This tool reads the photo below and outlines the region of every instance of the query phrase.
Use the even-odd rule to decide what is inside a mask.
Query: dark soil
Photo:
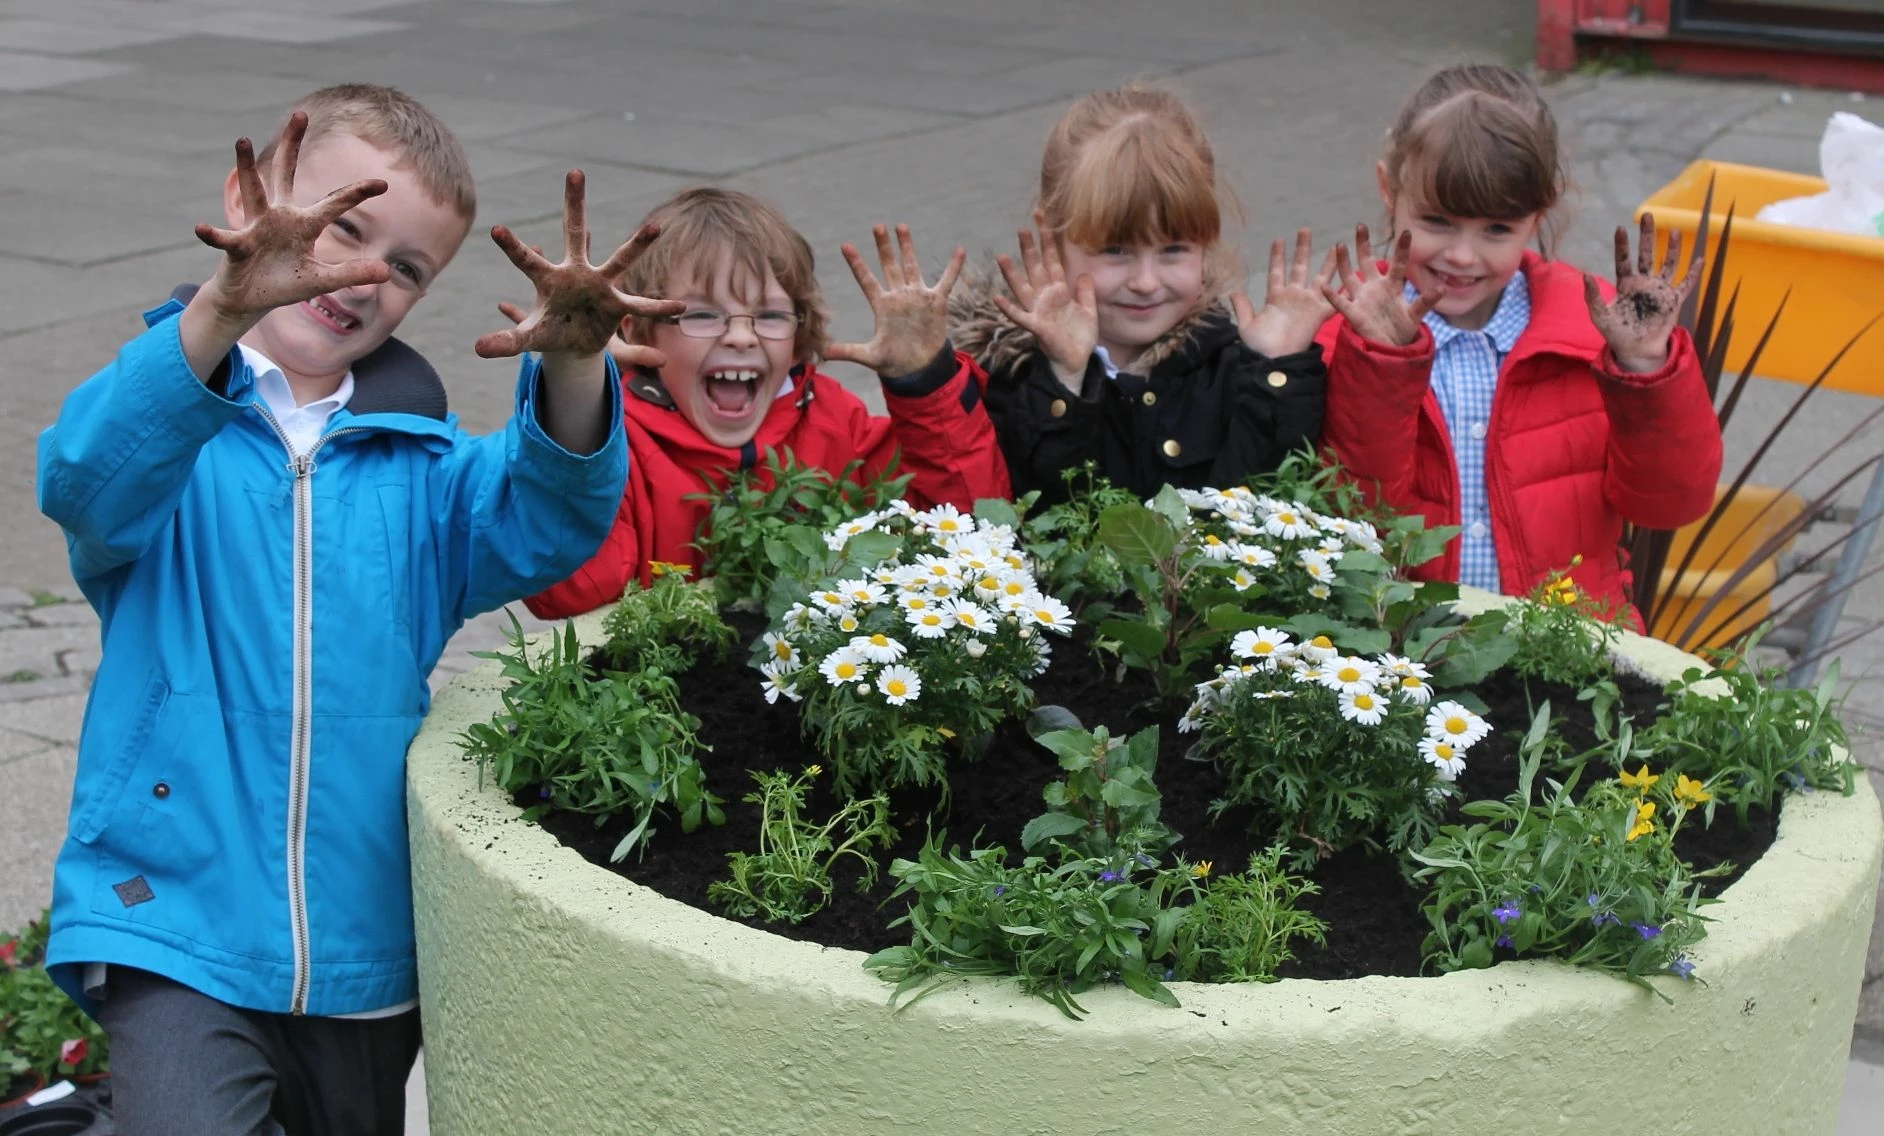
[[[659,818],[646,857],[611,866],[607,857],[632,824],[625,816],[598,825],[586,815],[551,812],[540,823],[585,858],[674,899],[720,914],[705,898],[709,883],[726,877],[726,854],[757,849],[759,808],[740,799],[753,788],[746,770],[799,770],[821,759],[800,737],[795,707],[766,704],[741,647],[725,663],[701,665],[681,677],[683,705],[700,719],[708,783],[725,801],[727,823],[683,836],[676,823]],[[1152,692],[1141,674],[1114,684],[1077,639],[1056,644],[1052,668],[1034,684],[1039,705],[1066,705],[1089,727],[1106,724],[1115,735],[1162,724],[1157,783],[1162,793],[1161,820],[1185,837],[1177,849],[1188,861],[1211,860],[1223,871],[1240,870],[1267,841],[1251,836],[1248,811],[1230,811],[1213,823],[1208,810],[1223,784],[1213,766],[1182,757],[1193,739],[1143,709]],[[1300,958],[1283,969],[1285,977],[1333,978],[1420,974],[1420,948],[1427,926],[1419,911],[1420,893],[1406,882],[1396,857],[1350,850],[1325,860],[1312,873],[1322,892],[1307,903],[1329,926],[1327,947],[1298,944]],[[1012,722],[998,731],[984,760],[954,768],[946,812],[936,791],[907,790],[891,795],[900,839],[889,855],[914,858],[931,824],[965,852],[971,844],[1004,844],[1017,860],[1021,827],[1042,811],[1041,789],[1060,774],[1052,755]],[[1524,682],[1499,674],[1476,690],[1500,730],[1474,747],[1461,784],[1468,798],[1503,798],[1517,787],[1516,748],[1536,702],[1548,698],[1572,753],[1594,744],[1587,708],[1568,688]],[[788,937],[868,952],[908,941],[907,929],[887,929],[905,906],[881,907],[896,884],[884,871],[871,891],[859,893],[843,872],[831,904],[799,925],[751,923]],[[1707,882],[1710,895],[1727,886],[1772,843],[1776,819],[1756,812],[1749,830],[1724,811],[1710,830],[1689,823],[1677,837],[1678,850],[1700,869],[1728,860],[1739,867],[1734,875]],[[1618,675],[1626,709],[1641,724],[1653,717],[1661,692],[1653,684]],[[835,809],[827,776],[817,782],[806,815],[821,818]],[[760,619],[731,616],[746,643],[764,630]],[[537,804],[533,791],[516,797],[521,805]]]

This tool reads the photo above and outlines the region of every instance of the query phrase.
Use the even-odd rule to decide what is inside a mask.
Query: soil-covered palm
[[[1265,304],[1258,312],[1246,294],[1237,291],[1230,296],[1241,338],[1250,349],[1271,358],[1305,351],[1322,325],[1335,310],[1323,291],[1335,272],[1335,255],[1332,251],[1312,280],[1309,267],[1312,253],[1311,229],[1298,230],[1292,264],[1285,270],[1284,242],[1278,238],[1271,245]]]
[[[854,245],[847,243],[840,248],[875,317],[874,337],[866,343],[833,343],[824,352],[827,359],[851,361],[891,377],[909,376],[927,365],[941,350],[947,340],[948,296],[965,262],[965,250],[958,246],[938,282],[932,287],[925,283],[908,225],[896,225],[897,248],[892,247],[888,228],[878,224],[873,231],[883,275],[881,284]]]
[[[1367,225],[1357,225],[1354,255],[1351,260],[1346,244],[1336,244],[1334,274],[1342,287],[1338,290],[1327,280],[1320,285],[1326,300],[1342,315],[1357,334],[1370,341],[1393,346],[1410,346],[1418,337],[1422,319],[1438,300],[1439,295],[1422,293],[1409,302],[1404,294],[1411,243],[1411,231],[1399,234],[1386,274],[1378,270]]]
[[[387,182],[370,178],[333,191],[312,206],[298,206],[292,201],[299,154],[308,123],[305,113],[295,112],[285,127],[278,144],[278,199],[272,201],[258,171],[251,141],[245,137],[236,141],[237,179],[245,216],[241,229],[224,229],[201,223],[194,228],[199,240],[225,254],[207,289],[219,315],[234,321],[251,322],[267,312],[345,288],[383,282],[390,277],[390,267],[381,260],[355,259],[336,264],[319,261],[314,254],[315,242],[330,224],[365,200],[386,192]]]
[[[566,177],[564,229],[566,246],[564,260],[553,264],[537,250],[524,245],[506,226],[493,226],[491,238],[536,287],[536,301],[513,328],[479,337],[474,348],[481,357],[500,358],[531,352],[593,357],[606,349],[624,320],[630,316],[656,317],[680,313],[685,304],[630,295],[617,289],[616,283],[659,234],[657,226],[644,226],[600,265],[590,263],[583,173],[572,169]]]
[[[1616,291],[1613,300],[1605,304],[1594,276],[1585,275],[1585,298],[1593,324],[1603,336],[1620,366],[1630,371],[1647,372],[1659,369],[1666,361],[1670,337],[1679,320],[1680,309],[1697,281],[1701,257],[1696,254],[1678,283],[1674,278],[1675,269],[1682,263],[1683,234],[1677,229],[1671,236],[1661,270],[1654,270],[1655,227],[1652,213],[1641,218],[1639,248],[1632,259],[1627,228],[1619,225],[1615,233]]]
[[[1083,275],[1075,282],[1068,281],[1058,246],[1044,228],[1044,219],[1036,213],[1036,223],[1043,226],[1038,236],[1025,228],[1018,233],[1022,264],[1018,266],[1004,254],[995,259],[1014,299],[996,295],[995,302],[1006,317],[1031,335],[1063,378],[1081,375],[1098,342],[1097,302],[1091,279]]]

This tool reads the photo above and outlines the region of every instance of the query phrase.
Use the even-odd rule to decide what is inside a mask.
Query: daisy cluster
[[[763,638],[760,666],[767,701],[801,700],[814,691],[828,690],[901,707],[920,701],[940,670],[956,674],[1023,662],[1027,678],[1045,671],[1050,653],[1044,633],[1069,634],[1075,620],[1066,605],[1040,591],[1012,528],[982,523],[947,504],[923,512],[898,499],[885,508],[854,519],[824,534],[827,548],[841,552],[853,538],[872,531],[903,535],[902,553],[847,578],[824,580],[781,616]]]
[[[1230,583],[1239,593],[1258,583],[1264,573],[1298,573],[1293,578],[1313,599],[1328,599],[1337,580],[1335,566],[1351,548],[1379,554],[1384,548],[1372,523],[1319,513],[1298,501],[1285,501],[1238,486],[1226,489],[1178,490],[1183,501],[1196,516],[1187,536],[1189,544],[1209,560],[1220,562]]]
[[[1491,726],[1482,717],[1453,700],[1434,703],[1429,669],[1419,662],[1389,653],[1370,658],[1344,654],[1323,636],[1296,643],[1287,632],[1261,627],[1237,633],[1230,646],[1235,662],[1195,688],[1195,699],[1177,725],[1181,733],[1206,729],[1211,720],[1238,699],[1293,699],[1314,691],[1332,692],[1341,719],[1362,727],[1377,727],[1390,720],[1411,722],[1423,710],[1418,751],[1444,781],[1453,781],[1465,769],[1465,751],[1488,734]],[[1396,715],[1396,707],[1412,708]]]

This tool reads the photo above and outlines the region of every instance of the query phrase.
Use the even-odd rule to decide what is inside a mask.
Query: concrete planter
[[[1716,921],[1696,957],[1701,984],[1680,987],[1672,1007],[1618,980],[1540,961],[1437,977],[1281,982],[1265,986],[1174,985],[1183,1008],[1165,1009],[1120,989],[1082,995],[1092,1016],[1078,1024],[998,981],[960,983],[894,1015],[884,1005],[890,988],[861,968],[862,954],[783,939],[694,910],[583,862],[478,779],[455,741],[462,728],[495,712],[500,684],[490,664],[445,689],[409,755],[409,810],[432,1131],[441,1135],[503,1132],[748,1133],[1388,1133],[1460,1130],[1610,1133],[1647,1124],[1661,1131],[1758,1134],[1833,1132],[1873,911],[1882,840],[1878,801],[1862,777],[1855,797],[1820,793],[1789,799],[1772,850],[1709,911]],[[1630,636],[1624,653],[1648,673],[1671,678],[1693,661],[1662,644]],[[589,617],[578,631],[593,642],[600,621]]]

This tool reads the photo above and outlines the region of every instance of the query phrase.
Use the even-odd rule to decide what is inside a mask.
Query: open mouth
[[[716,411],[729,416],[742,415],[751,409],[757,397],[762,371],[748,368],[727,368],[707,372],[704,376],[704,390],[708,400]]]
[[[1484,278],[1477,276],[1460,276],[1429,269],[1432,276],[1442,287],[1454,291],[1463,291],[1476,285]]]
[[[320,296],[304,302],[302,306],[319,322],[338,333],[345,334],[357,330],[364,323],[359,317],[327,296]]]

